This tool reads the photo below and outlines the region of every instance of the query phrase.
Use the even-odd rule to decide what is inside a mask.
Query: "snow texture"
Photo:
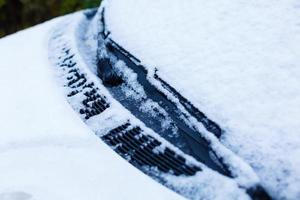
[[[300,194],[300,87],[300,53],[299,49],[300,39],[300,0],[271,0],[265,1],[255,0],[251,1],[235,0],[216,1],[194,0],[187,1],[173,0],[156,1],[148,0],[134,1],[111,0],[105,2],[107,25],[113,39],[143,62],[150,72],[157,68],[157,74],[174,87],[210,118],[220,124],[225,131],[221,141],[229,148],[250,164],[260,178],[263,185],[272,196],[277,199],[300,199]]]
[[[77,63],[76,67],[81,73],[85,74],[88,81],[92,80],[101,94],[105,96],[110,105],[103,113],[92,117],[85,122],[98,136],[103,136],[109,130],[125,123],[129,122],[133,125],[141,127],[146,133],[159,140],[162,142],[162,148],[156,149],[157,151],[164,150],[164,147],[168,147],[174,150],[177,154],[185,157],[187,163],[201,167],[200,176],[204,176],[207,178],[199,178],[198,174],[187,179],[192,181],[190,184],[180,184],[177,188],[177,181],[184,182],[187,178],[185,176],[174,178],[169,174],[164,174],[169,179],[165,179],[165,184],[181,194],[191,199],[198,199],[206,195],[208,200],[222,197],[233,199],[247,199],[249,198],[244,189],[233,180],[223,176],[213,171],[189,156],[185,155],[178,149],[162,138],[146,126],[115,100],[112,97],[101,83],[101,80],[95,76],[92,64],[94,63],[92,59],[84,60],[89,56],[85,54],[95,55],[92,48],[88,48],[93,40],[90,36],[84,37],[79,33],[84,33],[88,28],[89,24],[83,14],[75,14],[57,25],[53,31],[50,40],[50,57],[53,63],[57,63],[52,66],[58,69],[57,74],[63,82],[66,77],[67,71],[60,65],[59,60],[63,59],[61,49],[58,48],[67,46],[74,55],[70,61]],[[80,107],[79,102],[81,93],[79,93],[68,99],[74,109],[78,111]],[[223,185],[222,191],[215,193],[207,193],[210,191],[217,191],[219,188],[219,183]],[[66,94],[73,90],[65,86]],[[206,182],[211,178],[217,181]],[[98,41],[94,37],[94,42]],[[83,45],[87,42],[88,46]],[[90,25],[94,25],[92,21]]]
[[[0,53],[1,57],[0,68],[0,88],[1,92],[0,105],[0,200],[51,200],[55,199],[60,200],[71,199],[75,200],[98,199],[105,200],[122,199],[135,200],[146,199],[177,200],[183,198],[159,184],[136,169],[120,157],[90,131],[68,104],[55,78],[53,67],[48,61],[48,34],[50,29],[65,18],[59,18],[0,40]]]

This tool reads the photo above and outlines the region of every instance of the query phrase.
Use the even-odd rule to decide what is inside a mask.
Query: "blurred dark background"
[[[45,21],[54,17],[62,15],[82,9],[96,7],[100,5],[101,0],[0,0],[0,38],[6,35],[13,33],[17,31],[37,24]]]

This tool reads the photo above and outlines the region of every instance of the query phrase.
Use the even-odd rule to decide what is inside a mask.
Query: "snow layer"
[[[79,72],[84,74],[88,82],[92,81],[96,89],[100,96],[105,96],[106,101],[110,103],[110,107],[100,114],[93,117],[87,120],[83,119],[86,123],[98,136],[102,136],[112,129],[129,121],[131,125],[141,127],[146,135],[148,134],[163,143],[156,151],[163,151],[167,147],[171,149],[186,159],[186,164],[198,166],[203,170],[194,175],[189,177],[183,176],[176,177],[168,173],[156,174],[156,179],[159,175],[165,185],[182,195],[190,199],[201,199],[205,196],[205,199],[249,199],[249,196],[244,192],[245,185],[241,185],[236,182],[208,168],[191,157],[183,154],[180,150],[173,146],[143,124],[140,120],[135,117],[109,94],[108,90],[103,86],[101,81],[94,73],[95,64],[91,57],[97,49],[93,48],[93,43],[97,43],[97,38],[91,38],[90,32],[85,30],[89,28],[93,29],[95,20],[89,22],[82,12],[65,18],[62,23],[58,23],[52,31],[49,41],[49,56],[53,66],[56,70],[60,84],[65,86],[66,96],[73,90],[80,90],[80,87],[74,88],[69,87],[66,81],[69,76],[68,70],[62,65],[61,61],[73,54],[75,55],[69,59],[69,63],[76,63],[76,68]],[[77,112],[81,106],[82,96],[83,90],[72,97],[68,97],[68,101]],[[257,183],[256,178],[249,177],[247,181],[247,189]],[[66,55],[66,50],[62,50],[63,47],[67,47],[69,53]],[[133,75],[134,84],[138,84]],[[143,94],[143,89],[140,88],[139,92]],[[149,173],[156,173],[155,170]],[[86,31],[88,35],[84,37]],[[219,188],[222,184],[222,189]]]
[[[216,1],[194,0],[187,1],[173,0],[156,1],[148,0],[134,1],[111,0],[106,2],[106,17],[108,28],[112,34],[112,38],[140,59],[151,70],[157,66],[159,75],[177,89],[195,105],[224,128],[226,132],[222,139],[223,143],[249,163],[257,173],[263,184],[273,197],[277,198],[300,199],[300,194],[300,87],[300,53],[299,49],[300,41],[300,0],[271,0],[265,1],[255,0],[251,1],[235,0]]]
[[[5,38],[0,40],[0,88],[1,92],[0,105],[1,114],[0,121],[0,199],[13,200],[55,199],[59,200],[72,199],[84,200],[89,199],[165,199],[182,199],[180,196],[157,183],[133,167],[114,152],[93,134],[83,123],[78,116],[71,108],[66,101],[54,78],[54,74],[48,60],[47,36],[48,32],[60,19],[52,21]]]

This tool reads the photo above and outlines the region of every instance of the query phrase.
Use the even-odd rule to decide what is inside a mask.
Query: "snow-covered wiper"
[[[86,17],[80,14],[77,20],[72,19],[64,22],[54,30],[50,42],[51,59],[56,66],[63,83],[68,101],[97,136],[110,146],[120,155],[133,165],[169,188],[190,199],[201,199],[202,191],[218,190],[214,196],[220,195],[228,198],[234,193],[237,198],[241,197],[245,198],[249,195],[253,199],[269,199],[268,195],[261,186],[257,177],[250,166],[221,144],[218,138],[222,135],[222,127],[211,120],[158,75],[145,69],[140,61],[115,42],[109,35],[105,27],[104,12],[101,8],[98,14],[89,11]],[[97,40],[91,40],[97,43],[97,48],[93,49],[88,46],[85,37],[90,37],[88,29],[95,29],[95,24],[100,25]],[[221,182],[224,188],[216,188]]]

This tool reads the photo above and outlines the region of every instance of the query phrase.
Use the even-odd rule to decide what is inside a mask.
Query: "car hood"
[[[61,22],[69,18],[76,20],[76,15],[59,18],[7,37],[0,40],[0,53],[1,57],[0,68],[0,88],[1,92],[0,105],[1,114],[0,119],[0,199],[55,199],[59,200],[72,199],[126,199],[130,200],[135,199],[184,199],[183,198],[154,181],[133,167],[115,153],[92,133],[68,104],[58,83],[53,66],[48,59],[49,55],[48,44],[50,31]]]

